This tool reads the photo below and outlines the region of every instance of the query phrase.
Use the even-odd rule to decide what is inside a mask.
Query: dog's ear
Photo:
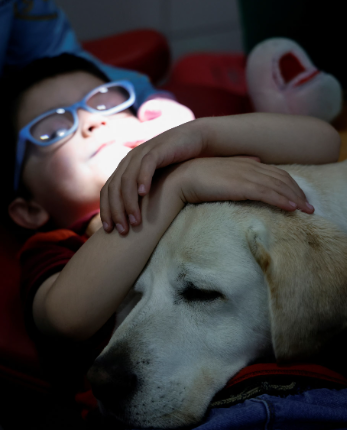
[[[347,316],[347,236],[332,223],[318,216],[313,216],[297,212],[278,215],[273,219],[262,222],[258,220],[253,221],[246,234],[250,249],[265,275],[269,289],[272,338],[275,354],[278,361],[299,360],[315,354],[330,337],[346,327]]]

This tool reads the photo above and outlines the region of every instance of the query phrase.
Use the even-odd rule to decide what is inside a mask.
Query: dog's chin
[[[188,423],[182,424],[182,419],[178,419],[174,417],[169,417],[166,415],[151,417],[147,416],[149,415],[136,417],[131,415],[126,409],[121,407],[118,409],[106,407],[101,401],[98,401],[99,409],[102,415],[106,418],[108,422],[114,423],[114,425],[125,430],[126,429],[136,428],[156,430],[163,429],[188,430],[198,425],[203,419],[203,417],[195,418],[197,417],[187,417]]]
[[[114,422],[115,425],[120,423],[122,428],[130,428],[136,426],[136,425],[130,418],[124,409],[119,408],[119,410],[112,410],[111,408],[107,407],[106,407],[104,403],[100,401],[98,401],[99,410],[103,416],[103,417],[107,418],[108,422]]]

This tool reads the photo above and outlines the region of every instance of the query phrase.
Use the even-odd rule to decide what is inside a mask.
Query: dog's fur
[[[235,373],[259,357],[273,352],[278,360],[303,359],[315,354],[330,337],[347,327],[347,162],[321,166],[279,166],[289,172],[305,192],[309,202],[315,206],[315,215],[309,215],[299,211],[287,212],[257,202],[221,203],[189,205],[179,214],[163,237],[134,287],[141,297],[134,309],[115,332],[109,344],[96,361],[89,374],[104,411],[134,427],[153,427],[170,428],[196,424],[202,419],[211,399]]]

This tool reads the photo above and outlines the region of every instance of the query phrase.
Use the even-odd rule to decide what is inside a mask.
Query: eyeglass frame
[[[124,110],[130,107],[135,103],[136,99],[135,91],[133,86],[129,81],[121,80],[103,84],[95,88],[91,91],[81,100],[69,106],[55,108],[44,113],[35,118],[26,125],[19,131],[16,149],[15,169],[14,180],[14,191],[17,191],[19,186],[21,172],[25,154],[27,141],[42,147],[49,146],[61,140],[74,133],[77,129],[79,124],[77,110],[82,109],[92,113],[97,113],[106,116],[115,114]],[[31,127],[44,118],[54,113],[58,113],[59,110],[64,110],[64,112],[70,112],[73,118],[74,123],[67,133],[62,136],[58,136],[48,142],[43,142],[36,139],[31,135],[30,131]],[[101,87],[108,88],[117,85],[126,89],[129,94],[129,99],[119,105],[105,111],[101,111],[94,109],[87,105],[87,100],[89,99],[98,92]]]

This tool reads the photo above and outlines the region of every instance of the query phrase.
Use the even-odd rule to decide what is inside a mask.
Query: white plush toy
[[[246,69],[246,76],[249,94],[252,100],[255,110],[261,112],[271,112],[304,115],[310,115],[331,122],[341,111],[343,98],[341,85],[333,76],[317,69],[303,49],[295,41],[284,38],[271,38],[260,43],[252,50],[248,57]]]

